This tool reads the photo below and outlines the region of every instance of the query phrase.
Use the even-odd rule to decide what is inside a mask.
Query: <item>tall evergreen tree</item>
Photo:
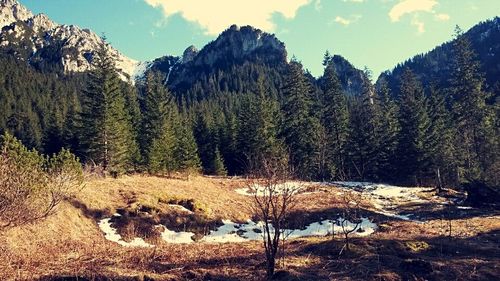
[[[177,139],[175,148],[174,153],[175,161],[177,164],[177,170],[182,171],[180,172],[196,173],[200,171],[201,165],[196,142],[190,125],[188,121],[184,118],[179,124],[176,128],[176,133]]]
[[[454,100],[453,112],[457,130],[455,141],[460,163],[460,172],[462,181],[477,180],[482,180],[486,178],[485,172],[490,164],[498,160],[498,152],[490,149],[498,148],[498,136],[495,132],[492,110],[486,105],[487,94],[484,90],[484,77],[480,71],[480,67],[475,54],[467,37],[466,37],[458,26],[456,29],[456,39],[454,43],[454,70],[451,81]]]
[[[243,102],[239,117],[240,123],[240,129],[238,133],[238,146],[240,153],[240,157],[243,161],[247,172],[262,165],[263,161],[268,158],[280,158],[284,157],[284,150],[282,141],[278,139],[278,134],[279,122],[281,118],[278,103],[265,88],[261,78],[258,83],[258,93],[255,95],[249,95],[247,99]]]
[[[284,92],[283,113],[284,115],[282,133],[290,153],[291,164],[299,177],[306,178],[316,178],[319,173],[319,146],[318,135],[321,125],[317,116],[312,112],[311,85],[304,73],[300,63],[293,61],[289,67],[289,72],[285,84]]]
[[[435,176],[435,185],[440,189],[446,186],[454,186],[457,184],[456,177],[456,155],[453,140],[456,133],[451,119],[451,115],[446,106],[446,96],[443,92],[439,91],[433,86],[431,86],[429,96],[429,115],[431,122],[430,130],[429,132],[430,144],[427,151],[431,159],[431,170]]]
[[[89,81],[87,87],[84,92],[82,105],[81,120],[82,128],[80,138],[82,153],[86,161],[101,165],[107,171],[114,173],[119,173],[129,169],[132,163],[131,153],[137,149],[130,119],[125,108],[125,99],[121,90],[120,84],[121,82],[116,72],[114,61],[108,51],[108,45],[104,42],[94,54],[92,63],[94,68],[89,74]]]
[[[398,168],[398,176],[400,181],[407,184],[420,184],[422,179],[428,175],[429,163],[429,156],[427,152],[427,146],[429,142],[429,130],[430,122],[428,114],[427,104],[425,100],[423,90],[419,82],[411,70],[407,69],[402,77],[400,99],[400,112],[399,116],[401,129],[399,133],[398,156],[399,160],[396,164]]]
[[[164,172],[168,173],[173,171],[175,167],[173,152],[176,141],[174,128],[177,117],[177,109],[172,97],[168,90],[163,85],[161,76],[156,73],[149,73],[146,79],[143,107],[144,111],[141,126],[141,130],[142,150],[145,156],[147,166],[149,171],[153,173]]]
[[[351,105],[348,152],[349,156],[350,175],[361,180],[377,180],[377,157],[376,152],[379,145],[377,141],[379,140],[378,135],[379,120],[378,111],[378,105],[375,101],[375,91],[370,80],[370,72],[366,68],[364,73],[365,77],[363,85],[363,92],[360,96],[353,99]]]
[[[326,161],[320,171],[322,179],[334,178],[341,179],[346,177],[346,145],[348,138],[349,129],[348,127],[349,119],[346,96],[343,92],[340,82],[337,76],[329,54],[327,53],[325,57],[326,68],[323,78],[325,80],[324,89],[324,94],[322,99],[323,109],[321,122],[325,130],[326,149],[325,154]]]
[[[377,144],[378,144],[376,157],[377,163],[377,177],[381,180],[387,181],[392,180],[396,170],[395,166],[397,155],[399,124],[398,115],[399,111],[397,103],[393,100],[388,85],[383,79],[379,85],[375,102],[377,103],[378,107],[377,117],[379,124],[377,127]]]

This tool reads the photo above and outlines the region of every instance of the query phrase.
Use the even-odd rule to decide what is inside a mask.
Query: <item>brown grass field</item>
[[[146,220],[168,222],[171,227],[202,232],[215,226],[220,219],[244,221],[252,217],[251,198],[237,194],[234,189],[246,186],[245,180],[240,178],[193,177],[189,180],[162,178],[136,175],[113,179],[87,178],[84,189],[73,199],[59,205],[56,214],[30,225],[7,229],[0,236],[0,280],[265,280],[265,262],[261,242],[214,244],[202,243],[184,244],[169,244],[159,241],[158,234],[146,232],[141,217],[131,217],[118,230],[125,239],[138,236],[157,246],[153,248],[127,248],[105,239],[97,224],[98,220],[116,213],[131,214],[146,210],[152,214]],[[278,280],[500,280],[500,213],[493,210],[466,210],[440,204],[437,198],[427,204],[407,207],[426,221],[422,223],[397,219],[373,212],[370,202],[363,202],[363,214],[379,225],[379,231],[367,237],[353,238],[352,250],[338,255],[344,243],[340,237],[314,237],[288,240],[286,260],[280,262]],[[292,215],[292,222],[305,224],[328,218],[340,211],[338,188],[317,188],[318,192],[298,195],[298,203]],[[191,205],[195,213],[188,218],[180,218],[179,213],[168,207],[168,203],[179,203]],[[436,198],[433,193],[428,193],[428,198]],[[451,221],[451,237],[448,231]]]

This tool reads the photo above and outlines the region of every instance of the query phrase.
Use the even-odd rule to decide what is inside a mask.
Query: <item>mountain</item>
[[[15,0],[0,0],[0,28],[2,28],[0,35],[0,48],[1,52],[14,56],[18,59],[25,61],[41,70],[54,70],[66,73],[84,72],[91,68],[92,53],[104,40],[91,31],[72,25],[61,25],[54,22],[44,14],[33,15],[29,10]],[[141,67],[140,63],[125,56],[108,44],[109,51],[116,58],[116,65],[123,80],[134,81],[137,71]]]
[[[392,71],[388,71],[380,75],[379,82],[383,79],[387,81],[393,93],[398,93],[401,76],[407,67],[413,71],[425,86],[435,82],[439,87],[444,88],[449,87],[449,81],[451,77],[453,62],[453,40],[437,47],[428,53],[418,55],[395,67]],[[465,35],[470,41],[480,63],[482,72],[485,74],[487,90],[494,92],[497,97],[499,96],[500,88],[498,77],[500,77],[500,16],[493,19],[479,23],[466,32]]]
[[[334,55],[331,59],[330,63],[334,66],[335,71],[339,79],[344,92],[348,96],[357,96],[362,94],[364,85],[371,83],[369,79],[363,71],[356,68],[346,59],[339,55]],[[318,82],[322,85],[322,79],[320,78]]]
[[[282,80],[287,70],[287,53],[284,43],[280,41],[273,35],[249,26],[240,27],[233,25],[218,36],[219,37],[205,46],[199,51],[193,46],[188,47],[184,52],[182,57],[167,56],[154,60],[149,66],[148,71],[159,71],[166,77],[166,83],[173,92],[190,100],[197,100],[205,98],[218,92],[251,92],[255,90],[255,84],[260,74],[266,78],[266,83],[276,94],[276,89],[280,89]]]

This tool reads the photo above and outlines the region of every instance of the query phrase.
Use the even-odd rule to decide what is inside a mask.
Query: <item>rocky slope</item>
[[[83,72],[91,68],[92,53],[102,43],[102,39],[92,31],[72,25],[59,25],[43,14],[34,15],[27,9],[15,0],[0,0],[0,26],[2,30],[0,34],[0,46],[3,52],[13,55],[20,59],[40,68],[46,67],[50,64],[52,68],[60,68],[64,73]],[[116,60],[116,65],[123,80],[135,81],[136,72],[140,67],[140,63],[125,56],[115,49],[108,45],[109,50]]]

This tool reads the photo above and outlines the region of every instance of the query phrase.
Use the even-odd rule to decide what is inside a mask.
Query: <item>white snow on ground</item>
[[[295,194],[301,193],[301,191],[305,189],[306,186],[311,185],[310,183],[292,182],[288,182],[279,184],[272,188],[275,194],[280,194],[293,192]],[[241,195],[249,196],[253,196],[255,195],[260,196],[269,195],[269,188],[265,186],[258,184],[251,185],[253,186],[236,189],[235,192]]]
[[[164,230],[161,234],[161,237],[165,242],[175,244],[181,244],[192,243],[193,241],[191,237],[195,235],[194,233],[190,232],[177,232],[170,230],[164,226],[160,225],[156,227],[160,227],[165,229]]]
[[[250,241],[261,240],[263,231],[263,222],[256,223],[250,220],[243,224],[235,223],[229,220],[223,220],[223,225],[212,231],[201,239],[200,242],[205,243],[238,243]],[[304,229],[285,229],[284,234],[289,238],[296,238],[312,236],[322,236],[331,235],[333,231],[337,234],[343,232],[339,221],[324,220],[320,222],[315,222],[309,225]],[[105,238],[124,246],[153,247],[149,244],[140,238],[136,238],[131,242],[127,242],[123,241],[120,235],[116,233],[116,229],[112,228],[109,219],[102,219],[99,225],[102,231],[106,234]],[[185,244],[196,243],[192,238],[196,233],[191,232],[178,232],[170,230],[162,225],[158,225],[157,228],[162,228],[161,237],[165,242],[175,244]],[[363,217],[360,223],[355,230],[362,229],[359,231],[353,233],[358,236],[367,236],[375,232],[378,228],[376,224]],[[347,221],[345,225],[347,230],[352,230],[356,225]],[[271,225],[271,233],[275,232]]]
[[[110,241],[115,242],[123,246],[128,247],[154,247],[153,245],[149,244],[146,242],[141,238],[134,238],[131,242],[127,242],[123,240],[120,234],[118,234],[116,229],[112,227],[110,222],[111,218],[107,218],[102,220],[98,223],[99,227],[104,234],[105,234],[105,238]],[[114,216],[119,216],[119,214],[115,214]]]
[[[190,210],[181,205],[175,204],[168,204],[169,207],[177,209],[180,211],[190,214],[193,214],[193,211]]]
[[[393,186],[384,184],[376,184],[365,182],[333,182],[333,184],[362,192],[362,194],[369,198],[369,199],[380,214],[405,220],[411,220],[411,214],[401,215],[395,209],[401,205],[425,203],[429,201],[423,199],[418,196],[418,193],[425,191],[429,191],[429,188],[419,188],[415,187],[413,188]]]

